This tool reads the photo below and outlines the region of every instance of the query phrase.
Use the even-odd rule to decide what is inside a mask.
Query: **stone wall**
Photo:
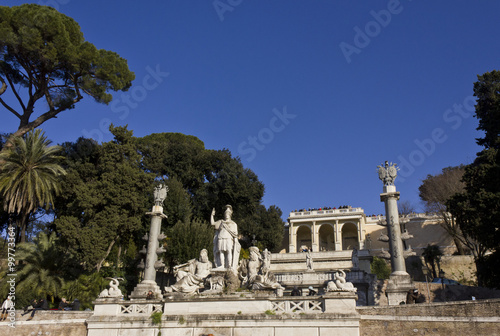
[[[9,325],[10,321],[0,322],[0,336],[33,336],[87,336],[87,327],[86,320],[93,315],[93,311],[37,311],[32,321],[27,321],[30,314],[23,316],[20,314],[23,312],[18,309],[13,327]]]
[[[452,336],[500,335],[500,298],[491,300],[469,301],[394,306],[376,307],[358,307],[357,311],[361,314],[360,327],[360,336],[385,335],[443,335]]]
[[[359,336],[386,335],[442,335],[451,336],[500,335],[500,299],[451,302],[394,306],[356,307],[358,317],[327,313],[311,314],[283,314],[269,315],[264,313],[256,314],[219,314],[205,315],[189,314],[163,315],[162,330],[164,335],[197,335],[211,333],[215,335],[284,335],[288,336],[299,335],[356,335],[356,326],[359,325]],[[154,336],[158,328],[152,325],[148,313],[144,317],[131,315],[124,320],[119,321],[113,316],[92,316],[94,312],[41,311],[37,313],[32,321],[26,321],[28,315],[21,317],[18,310],[15,328],[9,327],[7,322],[0,322],[0,336],[29,336],[33,335],[58,336],[87,336],[87,320],[92,317],[95,331],[101,324],[118,323],[120,332],[113,333],[103,330],[105,336],[133,336],[141,335]]]

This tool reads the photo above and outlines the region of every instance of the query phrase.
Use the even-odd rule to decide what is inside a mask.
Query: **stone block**
[[[319,332],[319,328],[301,327],[297,327],[289,328],[283,327],[285,328],[275,328],[275,336],[320,336]]]

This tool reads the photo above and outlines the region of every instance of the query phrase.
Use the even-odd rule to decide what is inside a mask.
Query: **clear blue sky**
[[[106,124],[127,125],[138,136],[161,132],[177,132],[198,136],[209,149],[228,149],[259,176],[266,187],[265,206],[276,204],[287,215],[292,209],[344,205],[361,206],[368,214],[384,212],[379,196],[383,189],[375,168],[386,160],[402,164],[402,170],[396,182],[402,200],[408,200],[419,209],[418,187],[427,175],[439,173],[444,167],[470,163],[480,148],[475,144],[477,121],[473,116],[473,84],[479,74],[499,68],[500,41],[497,37],[499,25],[500,1],[364,1],[290,0],[152,1],[40,0],[38,4],[50,4],[79,23],[86,39],[98,47],[114,51],[127,59],[137,78],[127,94],[117,93],[111,106],[99,105],[87,96],[74,110],[63,112],[58,119],[47,121],[42,127],[54,142],[74,141],[81,136],[90,136],[102,141],[111,140]],[[3,108],[0,132],[11,132],[17,129],[18,120]],[[2,5],[13,6],[27,1],[2,1]]]

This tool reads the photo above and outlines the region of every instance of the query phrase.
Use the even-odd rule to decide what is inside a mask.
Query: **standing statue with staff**
[[[224,220],[214,221],[215,209],[212,210],[210,224],[215,227],[214,244],[214,255],[215,267],[236,270],[237,264],[238,266],[239,255],[241,247],[238,241],[238,230],[237,225],[231,218],[233,211],[231,205],[226,205],[226,209],[224,212]]]

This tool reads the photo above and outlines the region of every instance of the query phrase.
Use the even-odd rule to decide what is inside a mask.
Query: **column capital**
[[[153,211],[151,212],[146,212],[146,215],[152,216],[153,217],[158,216],[162,218],[163,219],[165,219],[169,217],[166,215],[161,211]]]
[[[400,192],[386,192],[388,193],[384,193],[380,194],[380,200],[381,202],[385,202],[387,200],[391,198],[396,198],[394,199],[399,200],[400,196]]]

